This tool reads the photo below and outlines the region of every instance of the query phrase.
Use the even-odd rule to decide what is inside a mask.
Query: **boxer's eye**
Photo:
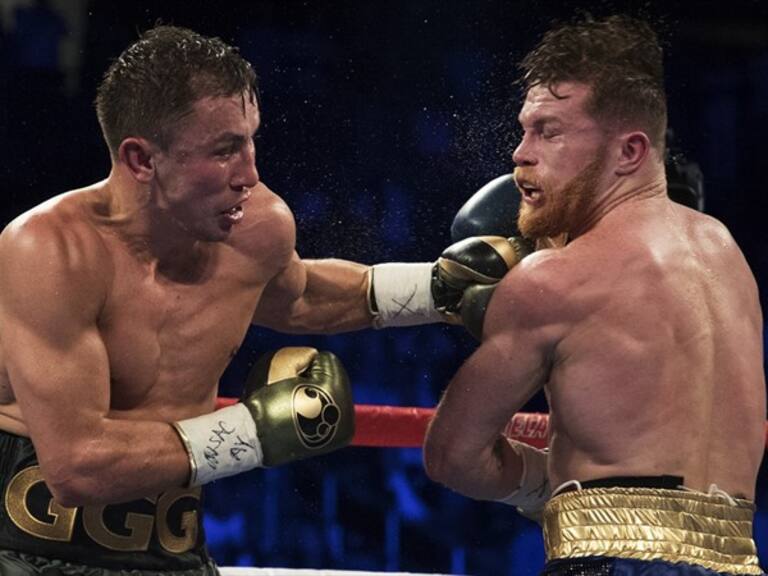
[[[236,151],[232,145],[216,150],[214,153],[216,156],[224,158],[228,157],[235,153]]]

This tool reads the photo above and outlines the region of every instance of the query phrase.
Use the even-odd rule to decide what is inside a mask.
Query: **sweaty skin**
[[[252,322],[291,331],[346,330],[371,325],[365,299],[365,266],[339,261],[301,261],[295,253],[295,221],[284,202],[259,181],[252,138],[259,126],[259,108],[245,96],[202,98],[182,122],[168,151],[140,138],[125,139],[107,180],[54,198],[17,218],[0,235],[0,428],[33,439],[46,483],[58,501],[66,506],[113,503],[147,496],[186,482],[189,472],[188,456],[170,422],[210,412],[214,407],[218,381]]]
[[[508,419],[543,387],[550,405],[549,476],[553,488],[567,481],[629,475],[679,475],[690,489],[707,491],[712,483],[730,494],[752,499],[764,446],[766,402],[762,350],[762,319],[756,283],[743,255],[725,227],[714,219],[668,200],[662,165],[652,148],[643,153],[641,136],[601,135],[581,106],[590,88],[580,84],[561,84],[556,91],[567,98],[556,100],[544,86],[531,89],[519,117],[526,134],[513,159],[524,171],[552,184],[528,204],[535,207],[555,200],[560,190],[552,183],[571,180],[607,142],[606,164],[598,180],[596,202],[570,225],[571,239],[567,246],[537,251],[505,276],[489,302],[482,344],[459,371],[447,389],[427,437],[424,460],[431,477],[473,498],[502,499],[520,485],[521,461],[499,435]]]

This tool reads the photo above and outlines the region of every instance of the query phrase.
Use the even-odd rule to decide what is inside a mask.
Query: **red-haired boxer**
[[[482,343],[449,384],[425,440],[425,465],[432,478],[472,498],[504,501],[532,515],[542,513],[548,575],[668,575],[761,574],[752,537],[753,497],[764,446],[766,403],[762,356],[762,317],[755,279],[731,235],[721,222],[669,200],[664,171],[665,103],[661,49],[652,28],[645,22],[617,16],[598,21],[589,19],[553,29],[523,61],[526,98],[518,117],[524,134],[514,153],[516,183],[522,195],[518,226],[526,238],[564,238],[552,248],[538,250],[504,276],[490,297],[482,325]],[[549,453],[506,440],[500,433],[512,415],[543,388],[550,404]]]

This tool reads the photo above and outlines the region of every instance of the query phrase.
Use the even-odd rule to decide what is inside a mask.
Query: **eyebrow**
[[[226,132],[216,137],[211,143],[215,146],[225,143],[240,143],[244,142],[248,139],[240,133]],[[258,131],[258,127],[254,132],[251,137],[255,136]]]
[[[562,118],[558,116],[554,115],[545,115],[543,116],[537,117],[530,123],[535,127],[540,127],[545,124],[552,123],[558,123],[563,124],[564,122]],[[518,119],[518,123],[522,125],[521,117],[519,114]]]
[[[223,143],[237,142],[244,141],[245,137],[241,134],[229,133],[230,132],[219,135],[211,142],[215,145]]]

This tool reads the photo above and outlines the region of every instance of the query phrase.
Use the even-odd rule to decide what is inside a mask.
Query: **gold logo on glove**
[[[318,449],[327,445],[335,436],[340,418],[340,409],[332,397],[323,389],[314,385],[305,384],[295,388],[292,395],[293,419],[297,434],[302,444],[309,449]]]

